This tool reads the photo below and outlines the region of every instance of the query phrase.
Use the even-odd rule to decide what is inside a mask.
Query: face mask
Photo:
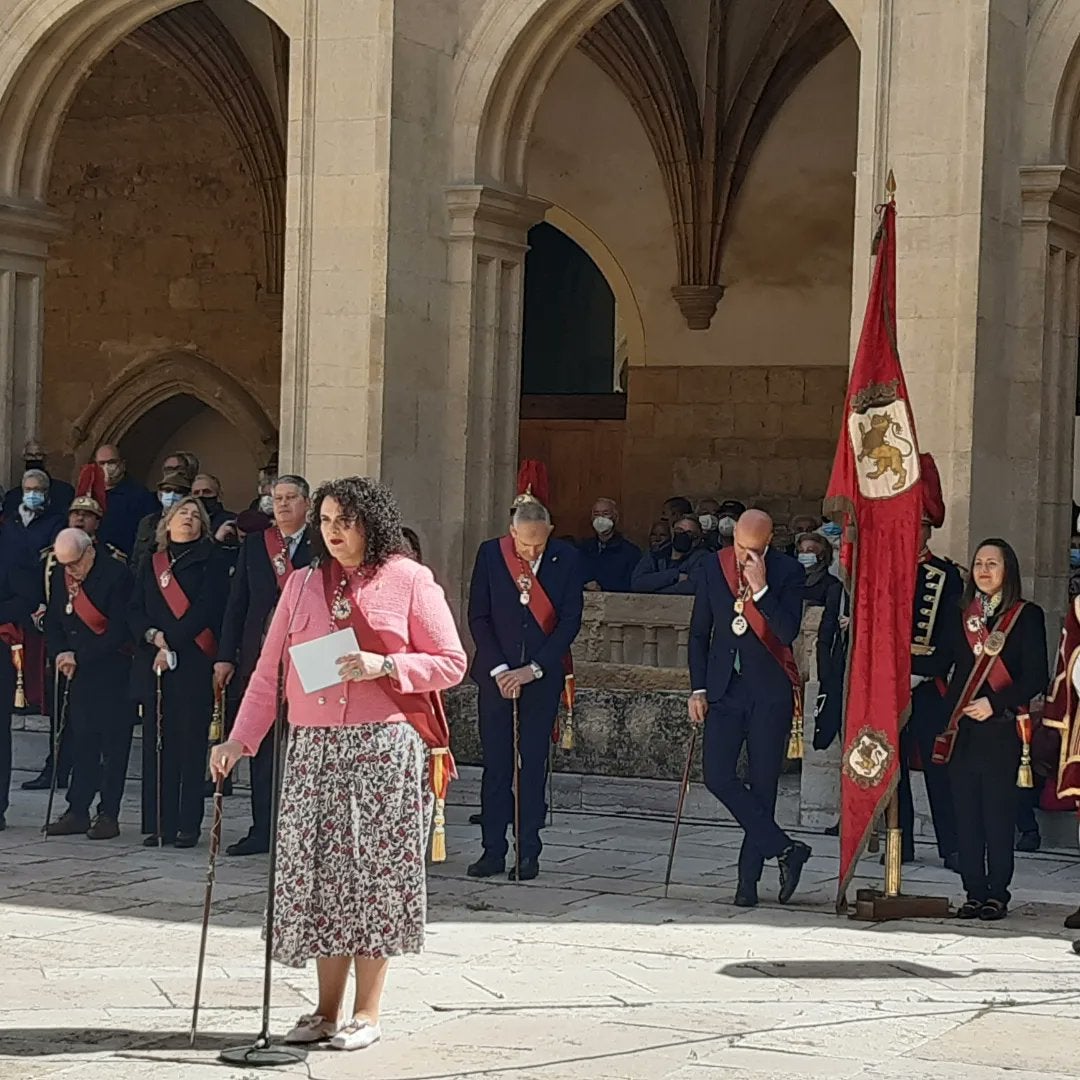
[[[606,534],[614,529],[614,521],[610,517],[599,515],[592,519],[592,526],[595,532],[599,534]]]
[[[798,561],[804,568],[808,569],[817,566],[818,558],[813,552],[800,552],[797,557]]]
[[[105,475],[107,481],[114,482],[118,481],[123,476],[123,466],[119,464],[108,464],[103,467]]]
[[[719,520],[718,525],[718,530],[721,536],[732,537],[735,529],[736,521],[733,517],[727,516]]]
[[[179,502],[183,496],[177,492],[159,492],[159,501],[166,512]]]
[[[691,551],[694,545],[694,537],[689,532],[676,532],[673,536],[672,543],[673,549],[680,554],[685,554]]]
[[[711,514],[701,514],[698,520],[703,530],[707,532],[715,531],[718,526],[718,520],[716,516]]]
[[[204,496],[199,498],[207,512],[212,515],[220,510],[222,505],[219,498],[212,496]]]
[[[819,531],[831,541],[835,541],[839,539],[841,535],[841,525],[831,522],[822,526]]]
[[[1070,551],[1070,568],[1080,568],[1080,549],[1072,548]]]
[[[24,491],[22,503],[24,507],[32,512],[43,508],[46,500],[44,493],[34,490],[34,491]]]
[[[273,516],[274,505],[272,496],[268,494],[266,495],[262,495],[259,500],[259,508],[261,512],[269,516]]]

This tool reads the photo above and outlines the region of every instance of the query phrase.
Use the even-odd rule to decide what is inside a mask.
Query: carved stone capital
[[[68,231],[69,221],[65,216],[39,203],[0,196],[0,248],[17,269],[27,272],[43,272],[49,242]],[[26,261],[26,266],[16,265],[21,261]]]
[[[687,323],[688,328],[692,330],[707,330],[725,291],[723,285],[679,285],[672,287],[671,292]]]
[[[550,204],[543,200],[527,195],[504,190],[488,185],[457,185],[446,190],[447,206],[451,220],[450,235],[452,239],[482,239],[497,244],[525,249],[525,239],[530,228],[543,220]]]

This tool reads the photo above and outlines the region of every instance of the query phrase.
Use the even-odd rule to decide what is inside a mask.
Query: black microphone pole
[[[277,854],[280,793],[284,768],[283,740],[287,723],[285,693],[285,652],[296,611],[315,566],[309,566],[288,623],[278,663],[277,696],[272,761],[272,790],[269,847],[268,893],[264,926],[265,937],[262,1010],[260,1031],[252,1045],[222,1050],[218,1059],[229,1064],[254,1068],[269,1068],[296,1064],[307,1059],[307,1050],[298,1046],[272,1046],[270,1032],[270,1015],[272,980],[272,958],[277,870]]]

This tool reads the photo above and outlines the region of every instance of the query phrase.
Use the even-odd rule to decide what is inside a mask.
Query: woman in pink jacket
[[[309,522],[315,566],[294,572],[287,581],[229,739],[214,749],[211,762],[214,776],[227,775],[242,756],[253,756],[276,719],[279,659],[285,657],[285,692],[291,736],[280,799],[273,953],[278,962],[298,967],[315,957],[320,991],[316,1013],[302,1016],[285,1040],[296,1044],[328,1040],[338,1049],[361,1049],[380,1039],[379,1014],[389,957],[422,950],[426,909],[425,853],[433,805],[428,766],[429,748],[439,751],[437,693],[458,684],[466,672],[466,656],[443,592],[429,570],[406,556],[399,511],[390,491],[374,480],[354,477],[325,484],[315,492]],[[306,694],[288,657],[288,648],[349,627],[355,631],[361,652],[340,658],[340,684]],[[351,1016],[341,1017],[350,968],[355,967],[356,989]]]

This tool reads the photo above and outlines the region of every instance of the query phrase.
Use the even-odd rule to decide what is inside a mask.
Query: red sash
[[[171,570],[167,552],[160,551],[153,554],[152,567],[158,587],[174,618],[179,620],[187,613],[191,605],[189,600]],[[213,632],[208,628],[204,628],[195,638],[195,643],[209,659],[215,660],[217,655],[217,643]],[[167,584],[162,584],[163,577],[167,579]]]
[[[749,598],[745,602],[743,615],[752,630],[770,654],[783,669],[792,684],[794,695],[794,713],[802,716],[802,680],[791,647],[782,643],[772,630],[753,600]],[[738,597],[741,591],[734,547],[725,547],[718,555],[719,563],[726,582],[733,596]]]
[[[438,798],[445,798],[447,780],[457,777],[456,767],[450,751],[450,730],[441,695],[435,691],[424,693],[406,693],[396,688],[392,679],[382,679],[382,689],[391,698],[431,751],[430,770],[432,788]],[[361,650],[392,656],[376,630],[369,625],[355,601],[349,600],[350,614],[344,621],[333,616],[334,601],[343,571],[334,560],[326,558],[320,567],[325,601],[334,623],[340,629],[352,627]],[[440,770],[445,777],[445,781],[440,781]]]
[[[89,629],[98,636],[105,634],[109,625],[108,620],[87,595],[84,589],[80,587],[71,599],[72,610]]]
[[[947,764],[951,759],[964,710],[975,698],[977,693],[986,682],[995,693],[1001,693],[1011,685],[1013,680],[1002,659],[1000,650],[991,655],[983,649],[977,656],[946,728],[935,739],[932,761],[936,764]],[[1020,601],[1002,616],[995,632],[1002,635],[1002,648],[1026,603]],[[969,644],[974,654],[976,644],[982,641],[982,637],[968,626],[969,618],[979,615],[977,598],[964,614],[964,630]]]
[[[500,538],[499,545],[507,570],[518,591],[529,599],[527,607],[546,636],[554,632],[558,620],[554,605],[533,571],[529,562],[517,554],[512,536],[506,535]],[[562,659],[564,682],[562,698],[569,714],[572,716],[575,696],[574,669],[572,655],[568,652]],[[552,742],[559,740],[559,723],[556,715],[552,732]]]
[[[288,547],[280,530],[275,524],[262,532],[268,557],[275,574],[276,583],[279,593],[282,589],[285,581],[294,568],[288,553]]]

